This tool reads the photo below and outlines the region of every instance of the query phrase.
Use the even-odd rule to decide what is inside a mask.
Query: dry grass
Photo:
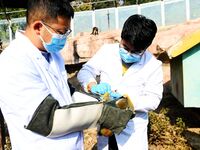
[[[97,143],[97,132],[96,128],[92,128],[94,129],[89,129],[84,131],[84,147],[85,145],[84,150],[93,150],[97,149],[95,144]]]
[[[176,124],[172,125],[170,122],[170,119],[166,115],[168,111],[167,109],[162,109],[159,113],[151,112],[149,114],[150,121],[149,122],[149,134],[148,132],[149,138],[149,149],[152,150],[192,150],[191,146],[188,144],[187,140],[184,136],[184,133],[186,129],[185,124],[180,117],[176,119]]]
[[[164,109],[158,113],[152,112],[150,112],[149,117],[150,115],[149,134],[148,132],[149,138],[149,150],[192,150],[192,147],[188,144],[187,140],[184,136],[184,132],[186,128],[184,123],[181,118],[177,118],[177,122],[174,126],[170,123],[170,119],[166,116],[167,111],[168,110]],[[96,150],[96,149],[95,145],[97,141],[97,137],[96,139],[97,134],[96,129],[91,129],[89,130],[85,130],[84,133],[84,139],[85,150]]]

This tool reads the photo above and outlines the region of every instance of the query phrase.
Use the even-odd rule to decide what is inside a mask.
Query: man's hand
[[[101,128],[99,132],[99,135],[102,135],[106,137],[109,137],[113,135],[113,132],[109,129],[105,128]]]

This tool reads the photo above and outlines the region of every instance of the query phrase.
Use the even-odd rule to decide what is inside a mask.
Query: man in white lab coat
[[[124,128],[131,116],[131,112],[108,106],[99,102],[93,98],[80,93],[77,96],[71,97],[69,87],[67,81],[67,74],[65,69],[64,62],[59,52],[64,46],[71,31],[70,26],[71,19],[74,15],[73,9],[68,1],[64,0],[31,0],[28,2],[27,17],[27,26],[25,31],[17,31],[16,35],[16,39],[12,41],[8,47],[4,50],[0,56],[0,68],[1,72],[0,77],[0,106],[7,124],[13,150],[83,150],[83,135],[82,130],[88,128],[103,124],[105,120],[103,116],[109,116],[110,113],[106,113],[107,109],[120,114],[113,121],[118,120],[122,117],[121,114],[125,114],[127,121],[124,121]],[[120,131],[116,125],[114,128]],[[108,124],[105,128],[110,128]],[[82,101],[82,103],[71,103],[78,102]]]
[[[108,44],[103,45],[100,49],[83,67],[79,72],[77,77],[85,91],[97,94],[103,94],[108,92],[113,99],[117,99],[125,94],[130,99],[134,107],[136,115],[128,124],[124,130],[119,135],[115,135],[118,149],[123,150],[147,150],[148,148],[147,128],[148,122],[148,111],[156,109],[159,104],[162,97],[163,85],[162,81],[163,77],[161,62],[154,57],[148,50],[146,50],[154,38],[157,31],[156,23],[142,15],[136,15],[131,16],[126,20],[122,30],[120,43]],[[108,149],[108,138],[100,136],[98,140],[99,149]],[[100,83],[95,79],[99,75]],[[117,147],[113,148],[117,150]]]

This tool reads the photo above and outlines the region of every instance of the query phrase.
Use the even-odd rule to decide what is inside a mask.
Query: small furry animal
[[[92,32],[91,34],[94,35],[98,35],[98,27],[93,27]]]
[[[158,45],[156,46],[157,54],[154,54],[156,58],[164,63],[169,63],[170,60],[168,55],[167,52],[167,50],[170,48],[163,49]]]

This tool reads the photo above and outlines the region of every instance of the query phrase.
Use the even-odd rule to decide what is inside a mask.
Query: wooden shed
[[[195,107],[200,108],[200,29],[199,29],[195,31],[188,34],[187,34],[180,39],[178,43],[169,48],[167,53],[170,58],[170,69],[172,90],[172,94],[177,98],[184,107]]]

